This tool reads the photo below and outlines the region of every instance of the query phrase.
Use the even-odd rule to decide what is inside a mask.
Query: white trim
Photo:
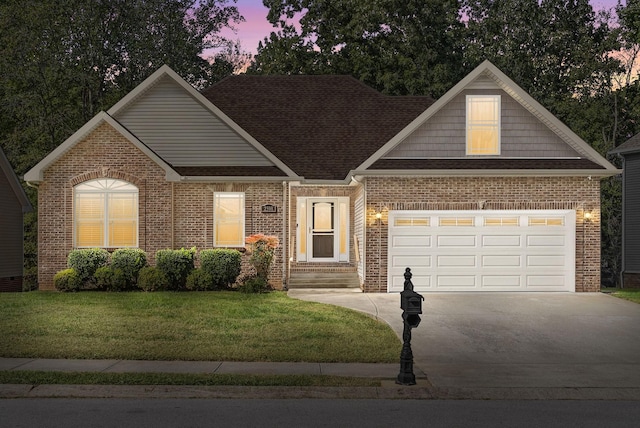
[[[403,274],[406,267],[412,268],[414,288],[421,292],[469,291],[548,291],[575,292],[576,280],[576,210],[390,210],[388,216],[387,292],[397,292],[403,289]],[[397,218],[412,218],[418,216],[429,217],[429,225],[416,226],[396,225]],[[483,219],[501,216],[517,218],[517,222],[498,226],[486,226]],[[541,219],[562,219],[562,224],[529,226],[531,217]],[[442,218],[472,220],[457,224],[440,225]]]
[[[297,197],[297,208],[296,223],[297,227],[296,238],[296,261],[301,262],[349,262],[350,258],[349,254],[351,242],[350,233],[350,224],[351,218],[349,197],[310,197]],[[314,258],[312,255],[313,234],[312,233],[312,211],[313,207],[312,202],[334,202],[333,223],[334,250],[333,248],[334,257],[330,258]],[[342,231],[340,224],[340,214],[341,206],[345,206],[346,210],[346,230]],[[343,233],[345,237],[345,252],[340,252],[340,240]],[[304,234],[306,246],[304,254],[300,250],[301,238]]]
[[[616,168],[570,129],[527,93],[489,61],[485,61],[470,73],[385,144],[357,168],[356,171],[366,170],[399,144],[433,116],[437,112],[456,96],[465,89],[483,74],[493,79],[498,86],[544,123],[564,141],[579,153],[583,155],[588,159],[602,166],[606,170],[599,173],[603,176],[615,175],[621,173]]]
[[[496,177],[567,177],[571,176],[578,177],[595,177],[604,178],[623,173],[622,170],[604,170],[600,169],[596,170],[589,170],[581,169],[577,170],[555,169],[524,170],[512,169],[483,169],[479,170],[469,169],[449,169],[437,170],[433,170],[365,170],[351,171],[351,174],[357,178],[371,176],[391,176],[414,177],[450,177],[455,176],[464,177],[473,176]]]
[[[226,192],[214,192],[213,197],[213,241],[212,246],[215,248],[244,247],[245,241],[244,243],[246,228],[246,196],[245,192]],[[221,194],[228,197],[233,196],[241,196],[241,213],[238,215],[242,222],[242,227],[240,241],[236,243],[224,245],[218,245],[217,240],[217,228],[216,203]]]
[[[479,156],[483,157],[488,156],[499,156],[501,152],[501,95],[466,95],[465,102],[465,109],[466,113],[465,118],[465,148],[467,156]],[[472,102],[475,99],[488,99],[493,101],[492,107],[496,107],[497,116],[495,118],[495,123],[491,123],[491,128],[495,130],[497,134],[496,149],[494,152],[488,153],[470,153],[471,139],[470,129],[473,128],[475,129],[479,127],[485,128],[489,125],[480,125],[475,122],[470,122]]]
[[[108,124],[112,127],[165,171],[165,176],[168,181],[178,181],[180,177],[178,173],[168,164],[106,112],[101,111],[49,154],[25,174],[25,181],[32,182],[40,182],[44,180],[44,171],[86,137],[99,126],[104,123]]]
[[[139,209],[139,188],[133,184],[124,180],[108,178],[100,178],[90,180],[80,183],[73,187],[73,240],[74,248],[139,248],[139,226],[140,222]],[[103,225],[103,241],[101,245],[78,246],[77,238],[78,240],[77,231],[77,195],[104,195],[102,201],[104,214],[102,219]],[[134,195],[134,201],[135,234],[135,243],[129,246],[113,245],[109,241],[110,237],[111,221],[109,215],[109,205],[111,201],[110,194]],[[94,182],[98,183],[103,181],[109,181],[113,183],[126,183],[128,188],[124,190],[120,189],[96,188],[82,189],[83,185]]]

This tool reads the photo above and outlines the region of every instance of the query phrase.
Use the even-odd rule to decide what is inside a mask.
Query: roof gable
[[[1,148],[0,149],[0,172],[4,175],[9,186],[12,190],[16,198],[22,207],[22,212],[25,213],[33,210],[32,206],[26,195],[22,186],[9,161]]]
[[[523,162],[507,165],[507,158],[516,157],[521,153],[523,158],[538,154],[553,153],[552,157],[558,159],[578,158],[582,160],[580,168],[571,168],[586,174],[612,175],[620,172],[616,168],[535,100],[490,62],[485,61],[427,109],[406,127],[391,139],[357,168],[357,173],[377,169],[393,169],[391,165],[402,168],[402,164],[393,160],[411,153],[413,147],[412,163],[407,164],[406,169],[431,169],[434,163],[421,162],[422,167],[417,166],[415,159],[460,158],[458,163],[436,163],[443,167],[447,165],[454,170],[465,169],[460,162],[468,162],[473,159],[472,164],[486,170],[502,165],[512,171],[516,165],[525,166]],[[420,141],[424,144],[424,136],[419,135],[428,131],[430,123],[434,121],[454,103],[468,93],[500,93],[508,96],[508,102],[513,102],[527,117],[522,116],[528,121],[532,119],[542,126],[538,127],[539,135],[544,137],[546,147],[535,149],[526,146],[526,139],[522,140],[520,149],[514,146],[507,147],[507,152],[496,158],[502,158],[502,162],[479,162],[477,157],[467,157],[465,152],[452,146],[416,151]],[[576,166],[576,162],[543,162],[547,167],[554,165],[552,169],[562,170],[569,165]],[[456,115],[458,121],[462,120],[462,127],[458,122],[458,132],[464,133],[464,110]],[[548,169],[535,162],[531,162],[525,170]],[[440,174],[445,170],[431,171]],[[505,129],[504,119],[501,129]]]
[[[158,70],[110,109],[109,114],[115,118],[166,161],[175,167],[192,171],[196,168],[229,167],[240,166],[261,168],[272,167],[282,175],[293,177],[297,175],[261,144],[166,65]]]
[[[610,151],[610,153],[615,154],[619,154],[624,155],[628,153],[640,152],[640,134],[637,134],[632,137],[616,148]]]
[[[178,181],[181,177],[172,167],[126,129],[106,112],[100,112],[93,118],[50,153],[30,170],[26,173],[24,177],[27,182],[39,182],[43,181],[44,171],[81,141],[100,125],[104,123],[108,124],[156,163],[165,171],[167,179],[171,181]]]

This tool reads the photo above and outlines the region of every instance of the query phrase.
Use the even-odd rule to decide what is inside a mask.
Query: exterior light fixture
[[[593,219],[593,215],[591,211],[585,211],[584,214],[584,220],[587,222],[591,222]]]
[[[375,218],[378,220],[380,220],[382,217],[382,213],[380,212],[376,212],[375,214]]]

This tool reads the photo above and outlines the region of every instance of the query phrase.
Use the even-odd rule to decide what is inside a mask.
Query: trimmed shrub
[[[200,262],[202,270],[211,276],[214,287],[220,289],[227,288],[234,283],[240,274],[241,268],[241,254],[239,251],[230,249],[212,249],[210,250],[204,250],[199,253]]]
[[[137,281],[137,285],[141,290],[149,292],[154,291],[166,290],[169,286],[169,282],[165,274],[159,269],[155,267],[144,267],[140,270]]]
[[[238,288],[239,291],[245,293],[251,293],[256,294],[265,293],[271,290],[267,280],[266,279],[256,275],[246,278]]]
[[[69,268],[75,269],[80,277],[82,283],[84,284],[92,280],[95,273],[98,268],[107,265],[109,258],[109,254],[107,250],[98,248],[92,249],[80,249],[71,251],[68,256],[67,264]]]
[[[79,274],[75,268],[70,268],[57,272],[54,276],[54,285],[57,290],[65,292],[74,292],[79,290],[81,286],[82,282],[81,278]]]
[[[135,248],[116,249],[111,255],[111,266],[115,269],[120,269],[123,273],[129,286],[135,285],[140,270],[147,265],[147,255],[142,249]]]
[[[109,291],[122,291],[126,289],[128,284],[128,281],[126,276],[122,270],[111,266],[104,266],[97,269],[94,275],[94,279],[96,284],[99,289],[103,289]]]
[[[212,276],[208,273],[201,269],[194,269],[188,276],[186,282],[186,289],[194,291],[202,291],[213,290],[215,287],[214,282]]]
[[[196,251],[196,248],[186,249],[183,248],[179,250],[160,250],[156,252],[156,265],[166,276],[169,282],[169,290],[180,290],[185,288],[186,283],[186,279],[189,274],[195,267],[194,263]]]

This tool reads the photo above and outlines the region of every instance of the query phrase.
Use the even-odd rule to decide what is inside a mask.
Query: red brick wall
[[[576,291],[598,291],[600,287],[600,184],[598,180],[590,180],[585,177],[448,177],[423,178],[369,177],[366,181],[367,198],[365,291],[386,291],[387,271],[387,226],[380,227],[375,220],[375,212],[382,212],[385,217],[388,210],[469,210],[480,209],[479,202],[484,201],[484,209],[504,210],[513,209],[577,209],[576,238]],[[591,222],[583,222],[583,209],[591,211],[594,216]]]
[[[188,248],[196,246],[198,250],[213,247],[213,192],[245,192],[245,236],[259,233],[277,236],[280,242],[272,266],[269,280],[271,285],[277,288],[282,288],[283,282],[283,251],[284,247],[283,222],[287,209],[283,204],[283,183],[176,183],[174,190],[175,195],[174,228],[176,248],[184,247]],[[246,254],[243,258],[243,274],[250,274],[252,270]],[[262,213],[262,206],[267,204],[277,206],[277,213]]]
[[[39,233],[39,288],[45,290],[53,290],[53,274],[65,268],[67,255],[73,248],[73,186],[85,181],[103,177],[126,180],[139,187],[139,247],[146,251],[151,265],[155,263],[154,257],[157,250],[170,248],[195,247],[199,250],[213,247],[213,191],[241,191],[246,193],[246,234],[261,233],[278,236],[281,242],[274,261],[270,281],[276,287],[282,287],[283,216],[287,210],[283,205],[283,187],[281,183],[243,183],[239,184],[223,183],[173,183],[165,181],[165,172],[142,152],[107,124],[102,124],[46,170],[38,192],[39,204],[38,217]],[[260,207],[265,204],[278,206],[278,214],[262,214]]]
[[[102,124],[76,145],[46,170],[38,191],[38,276],[39,288],[43,290],[53,290],[53,276],[60,270],[66,268],[66,257],[73,248],[73,186],[85,181],[101,177],[127,180],[139,187],[139,247],[145,250],[152,259],[156,250],[170,247],[169,207],[171,199],[171,184],[166,182],[164,171],[108,124]]]

